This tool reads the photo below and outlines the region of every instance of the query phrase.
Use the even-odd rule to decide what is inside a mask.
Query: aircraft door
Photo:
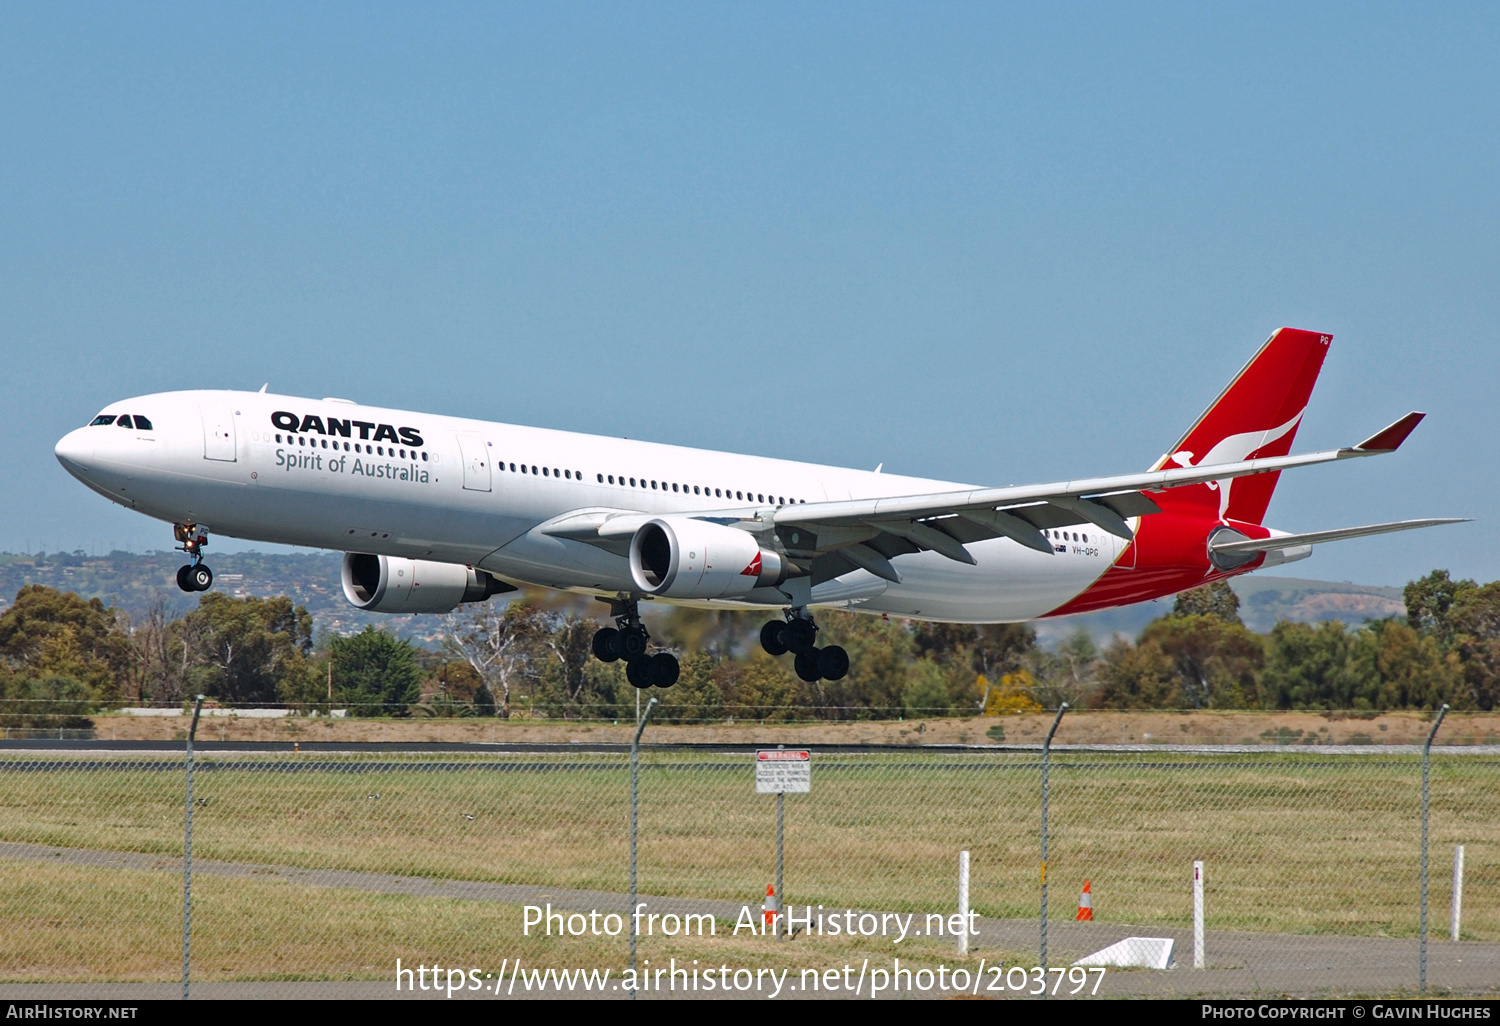
[[[486,443],[478,433],[461,433],[457,436],[464,464],[463,479],[463,487],[468,490],[491,491],[491,463]]]
[[[233,412],[229,406],[224,404],[202,404],[200,409],[204,438],[204,458],[210,460],[233,462],[237,460],[237,445]]]

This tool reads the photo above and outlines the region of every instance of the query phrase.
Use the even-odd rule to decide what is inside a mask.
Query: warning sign
[[[756,793],[810,793],[810,750],[757,750],[756,757]]]

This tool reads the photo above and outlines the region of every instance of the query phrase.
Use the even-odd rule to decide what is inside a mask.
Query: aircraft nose
[[[94,457],[93,439],[87,434],[88,428],[79,428],[65,435],[55,446],[55,456],[65,469],[76,477],[82,478],[87,474]]]

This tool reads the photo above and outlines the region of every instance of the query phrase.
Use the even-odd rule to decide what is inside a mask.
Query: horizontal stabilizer
[[[1284,535],[1262,539],[1229,540],[1222,542],[1211,543],[1210,548],[1215,554],[1232,555],[1246,555],[1366,536],[1456,523],[1469,522],[1468,518],[1437,518],[1405,521],[1300,534]]]

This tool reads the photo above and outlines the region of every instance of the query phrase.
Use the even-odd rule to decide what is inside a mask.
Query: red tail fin
[[[1208,409],[1153,469],[1207,465],[1288,454],[1332,338],[1328,335],[1284,327],[1274,333]],[[1189,504],[1211,507],[1218,518],[1258,524],[1262,521],[1278,479],[1276,472],[1208,484],[1174,489],[1162,495],[1166,505]]]

